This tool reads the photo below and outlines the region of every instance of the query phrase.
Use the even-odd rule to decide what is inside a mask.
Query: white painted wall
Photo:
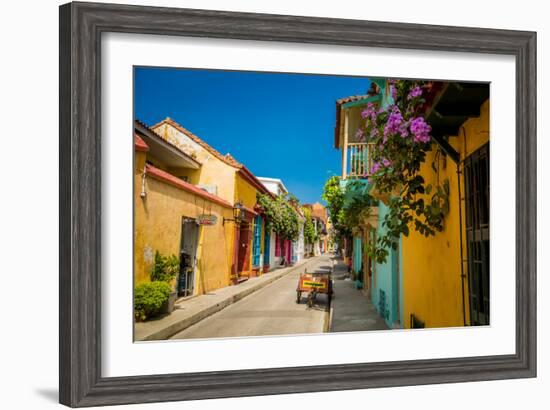
[[[257,179],[261,181],[264,186],[272,193],[276,195],[279,195],[288,193],[288,192],[282,181],[282,180],[275,178],[257,177]]]
[[[303,220],[301,220],[300,223],[300,228],[298,240],[293,242],[293,255],[296,255],[296,262],[298,262],[304,259],[304,227]]]

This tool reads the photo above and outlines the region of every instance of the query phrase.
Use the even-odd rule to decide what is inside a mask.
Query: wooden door
[[[250,223],[246,222],[242,222],[240,228],[238,258],[238,263],[237,268],[239,275],[243,272],[248,272],[250,269],[250,249],[251,231],[251,227]]]

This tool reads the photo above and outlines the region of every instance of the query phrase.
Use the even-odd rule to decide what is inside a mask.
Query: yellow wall
[[[462,225],[459,220],[459,206],[458,183],[456,164],[448,157],[444,160],[441,155],[438,162],[439,176],[431,167],[438,147],[434,144],[421,168],[421,174],[427,183],[436,184],[448,177],[450,188],[450,210],[444,221],[444,230],[433,236],[427,238],[412,229],[409,237],[403,237],[403,323],[404,327],[410,327],[410,313],[414,314],[419,320],[424,321],[426,327],[447,327],[463,325],[463,297],[467,324],[469,322],[468,278],[464,278],[464,297],[462,293],[460,246],[460,229],[463,228],[463,259],[467,257],[465,243],[465,215],[464,202],[462,202]],[[464,124],[459,136],[449,138],[449,142],[460,154],[462,160],[489,141],[489,100],[482,104],[480,117],[468,119]],[[465,193],[462,176],[460,180],[462,197]],[[464,263],[464,273],[467,274],[467,265]],[[464,145],[464,135],[466,135],[466,142]]]
[[[145,190],[147,194],[145,200],[140,197],[142,182],[142,172],[145,162],[145,153],[136,151],[135,188],[134,200],[135,206],[135,242],[134,255],[135,283],[148,281],[153,266],[155,250],[165,255],[174,254],[179,257],[182,229],[182,216],[194,218],[203,213],[212,213],[218,217],[216,225],[199,227],[199,245],[197,252],[196,293],[200,294],[230,285],[230,271],[233,252],[233,224],[222,225],[223,217],[232,218],[232,209],[209,201],[186,191],[149,176],[146,179]]]
[[[256,203],[257,199],[257,190],[246,180],[239,174],[237,172],[235,180],[235,194],[234,201],[241,201],[247,208],[253,209]]]
[[[235,193],[235,176],[237,169],[221,160],[174,127],[164,123],[154,129],[157,133],[171,143],[179,148],[202,164],[198,170],[180,168],[176,169],[172,168],[168,171],[179,177],[186,176],[189,178],[188,182],[197,185],[213,185],[217,186],[217,196],[218,196],[233,204]]]

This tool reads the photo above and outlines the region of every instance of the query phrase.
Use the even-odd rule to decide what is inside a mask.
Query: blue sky
[[[299,198],[302,203],[321,201],[322,188],[327,178],[341,173],[341,154],[334,146],[335,100],[346,96],[365,93],[371,84],[366,77],[356,77],[228,71],[139,67],[135,69],[135,116],[148,125],[152,125],[169,116],[223,154],[230,153],[256,175],[282,179],[288,190]]]

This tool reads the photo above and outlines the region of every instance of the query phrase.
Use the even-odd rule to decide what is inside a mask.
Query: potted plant
[[[167,299],[161,309],[162,313],[171,313],[174,309],[175,303],[177,296],[177,292],[175,288],[176,285],[175,280],[179,272],[180,266],[180,262],[178,257],[174,255],[167,256],[163,256],[160,252],[156,251],[154,265],[151,275],[151,281],[157,281],[166,283],[169,285],[170,291]]]

